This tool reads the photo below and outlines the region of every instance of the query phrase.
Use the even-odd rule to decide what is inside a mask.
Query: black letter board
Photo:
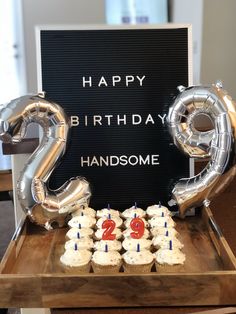
[[[189,57],[189,27],[174,27],[168,28],[138,28],[68,29],[41,28],[39,32],[39,73],[42,79],[38,86],[45,92],[47,97],[59,103],[71,118],[72,125],[71,134],[67,152],[60,165],[53,173],[50,179],[50,188],[54,189],[59,187],[71,177],[80,175],[85,177],[90,181],[93,195],[91,201],[91,206],[97,209],[106,207],[109,202],[111,207],[121,210],[131,206],[137,201],[138,206],[144,207],[160,201],[166,204],[169,199],[173,185],[180,178],[189,176],[189,160],[175,148],[169,135],[166,124],[166,116],[173,98],[177,93],[177,85],[189,85],[190,70]]]

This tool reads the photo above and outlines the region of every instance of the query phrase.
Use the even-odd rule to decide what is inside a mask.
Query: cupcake
[[[60,258],[60,260],[64,267],[64,269],[66,273],[88,273],[90,270],[90,262],[92,255],[92,253],[88,250],[75,250],[69,249],[64,252],[64,253]]]
[[[184,245],[180,242],[177,238],[164,235],[156,235],[152,240],[152,244],[156,249],[160,249],[160,248],[164,249],[168,249],[170,241],[172,241],[173,248],[174,247],[180,249],[182,249]]]
[[[111,217],[117,216],[120,216],[120,214],[118,210],[111,209],[109,204],[108,203],[108,207],[97,211],[97,218],[100,218],[104,216],[108,217],[108,213],[109,215],[110,213]]]
[[[72,213],[72,217],[79,216],[81,216],[83,214],[85,216],[95,217],[96,216],[96,212],[93,208],[87,207],[81,207]]]
[[[123,248],[128,251],[135,251],[137,250],[137,246],[138,244],[141,251],[145,249],[150,249],[152,244],[152,242],[151,240],[143,239],[134,239],[130,237],[131,238],[125,238],[125,239],[122,243]]]
[[[115,216],[111,217],[111,216],[109,213],[107,218],[107,216],[104,216],[98,219],[96,225],[97,228],[102,228],[102,225],[104,221],[112,219],[110,220],[113,220],[115,222],[115,226],[118,228],[122,226],[123,222],[123,221],[119,216]]]
[[[66,241],[65,245],[65,249],[68,250],[68,249],[81,250],[85,249],[90,250],[93,248],[94,244],[92,239],[88,237],[84,237],[84,238],[73,239]]]
[[[96,241],[94,244],[94,250],[101,251],[105,251],[107,245],[108,250],[111,251],[120,251],[122,248],[121,242],[117,240],[99,240],[101,241]]]
[[[70,240],[71,239],[77,239],[91,237],[93,236],[93,230],[90,228],[81,228],[83,229],[75,228],[71,228],[66,234],[66,238]]]
[[[176,230],[175,228],[171,227],[167,228],[163,227],[153,227],[155,228],[151,228],[150,231],[151,235],[154,237],[158,235],[166,235],[172,237],[178,237],[179,235],[179,234]]]
[[[108,250],[108,246],[105,246],[105,251],[95,251],[92,257],[92,265],[94,273],[115,273],[119,272],[119,270],[122,264],[122,258],[119,252],[115,251],[112,251]]]
[[[148,207],[146,211],[147,215],[151,218],[155,216],[163,217],[164,216],[171,216],[171,213],[167,207],[161,205],[161,203],[158,204],[160,205],[155,205],[157,204]]]
[[[175,223],[172,218],[168,216],[164,217],[161,217],[156,216],[152,217],[149,221],[148,219],[148,222],[151,228],[160,227],[165,228],[174,227],[175,225]]]
[[[160,249],[155,253],[154,253],[156,269],[157,271],[166,272],[177,272],[182,271],[184,270],[183,266],[185,261],[185,255],[180,249],[176,248],[173,248],[172,246],[168,248],[170,249]]]
[[[131,237],[131,233],[132,233],[135,231],[130,228],[128,228],[124,230],[123,233],[124,238],[126,238]],[[140,238],[143,239],[148,239],[150,235],[150,233],[145,227],[144,232],[144,233],[142,237]]]
[[[125,222],[124,223],[125,228],[130,228],[130,225],[131,221],[135,218],[127,218]],[[147,221],[143,218],[139,218],[144,222],[144,227],[149,227],[149,225]]]
[[[94,237],[94,239],[97,240],[101,240],[102,238],[103,232],[104,234],[104,229],[99,229],[95,232]],[[115,239],[117,240],[121,238],[122,236],[122,232],[119,228],[115,228],[112,232],[112,234],[115,234]]]
[[[83,228],[90,228],[94,227],[96,223],[96,219],[93,217],[86,215],[81,214],[83,215],[79,216],[76,216],[69,220],[68,224],[71,228],[76,227],[80,229]]]
[[[148,250],[144,249],[145,250],[140,250],[138,246],[136,251],[128,251],[122,255],[124,261],[123,265],[124,269],[124,272],[131,273],[146,273],[151,272],[151,269],[154,262],[154,257],[152,253]]]
[[[144,210],[140,208],[138,208],[136,202],[135,205],[130,208],[126,209],[125,211],[121,213],[121,216],[126,219],[131,218],[140,217],[142,218],[146,216],[146,214]]]

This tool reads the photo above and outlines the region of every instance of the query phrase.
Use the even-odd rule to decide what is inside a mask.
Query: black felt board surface
[[[79,125],[72,127],[67,152],[61,163],[54,171],[49,182],[50,188],[54,189],[59,187],[71,177],[79,175],[84,176],[90,181],[93,194],[90,205],[97,209],[106,207],[109,202],[111,207],[121,210],[131,206],[137,201],[138,206],[145,207],[160,201],[165,203],[169,200],[174,183],[180,178],[189,176],[189,160],[175,148],[168,133],[166,122],[162,125],[162,117],[166,114],[179,85],[188,85],[188,28],[183,28],[169,29],[71,30],[41,30],[41,47],[42,87],[48,97],[61,105],[69,116],[74,116],[72,123],[76,124],[79,120]]]

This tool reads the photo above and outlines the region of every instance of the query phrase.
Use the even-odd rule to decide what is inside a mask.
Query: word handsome
[[[96,115],[90,116],[86,115],[82,117],[76,116],[71,116],[71,126],[77,126],[81,125],[86,126],[98,126],[107,125],[105,126],[119,125],[117,126],[130,124],[133,125],[138,125],[142,124],[147,125],[153,124],[154,126],[157,122],[161,122],[164,125],[166,117],[166,114],[162,115],[159,114],[154,116],[155,115],[148,114],[144,116],[142,116],[139,114],[133,114],[127,115],[129,114],[119,115],[110,115],[106,114],[108,115]]]
[[[119,76],[120,75],[116,75],[108,78],[104,76],[98,77],[100,78],[95,78],[91,76],[86,76],[88,77],[83,76],[82,79],[82,84],[83,88],[96,86],[94,87],[116,87],[124,83],[126,87],[130,87],[128,86],[133,85],[143,86],[143,81],[145,78],[144,74],[143,76],[135,75],[137,76],[131,75],[127,75],[123,77]]]
[[[109,156],[81,156],[80,160],[81,164],[81,167],[99,167],[108,166],[106,167],[115,166],[130,166],[155,165],[159,165],[159,155],[148,155],[144,156],[140,155],[129,155],[131,156],[124,155],[118,156],[113,155]]]

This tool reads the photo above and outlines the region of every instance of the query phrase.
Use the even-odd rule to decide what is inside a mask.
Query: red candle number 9
[[[116,237],[116,235],[111,233],[114,231],[116,225],[114,221],[109,219],[105,220],[102,224],[102,229],[105,229],[105,231],[104,231],[102,236],[102,240],[114,240]]]
[[[143,236],[145,227],[143,220],[140,218],[135,218],[131,220],[130,226],[131,228],[134,232],[132,232],[131,231],[130,236],[135,239],[139,239]]]

